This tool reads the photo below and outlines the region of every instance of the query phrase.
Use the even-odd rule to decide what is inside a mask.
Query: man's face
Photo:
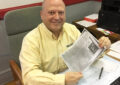
[[[62,3],[58,3],[52,2],[54,3],[47,4],[43,9],[41,13],[41,17],[43,21],[43,22],[47,27],[48,29],[54,33],[60,33],[60,32],[65,21],[65,7]]]

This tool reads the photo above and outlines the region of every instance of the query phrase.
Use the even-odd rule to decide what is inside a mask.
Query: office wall
[[[0,9],[2,9],[14,7],[25,5],[36,3],[39,3],[43,1],[44,0],[0,0]],[[81,2],[85,1],[89,1],[87,0],[63,0],[64,2],[68,4],[72,3],[74,3],[72,4]]]
[[[6,34],[6,32],[3,21],[0,21],[0,85],[3,85],[7,82],[11,80],[12,80],[12,75],[10,71],[9,62],[9,61],[11,58],[9,50],[8,42]]]
[[[42,2],[44,0],[0,0],[0,9],[3,9],[13,7],[24,5],[36,3]]]
[[[3,1],[4,0],[0,1],[0,20],[4,19],[4,16],[6,12],[17,9],[28,7],[34,6],[38,6],[42,4],[40,3],[44,0],[36,0],[38,1],[30,0],[11,0],[13,1],[9,0],[5,0]],[[88,1],[90,0],[63,0],[67,6],[68,5],[69,5],[83,2]]]

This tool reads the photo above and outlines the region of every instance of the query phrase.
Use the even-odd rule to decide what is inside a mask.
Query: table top
[[[120,76],[120,72],[119,74],[120,68],[120,62],[114,59],[113,59],[110,57],[106,55],[104,55],[104,57],[98,60],[94,63],[93,64],[93,65],[86,69],[83,73],[83,78],[81,78],[77,85],[108,85],[113,81],[119,76]],[[102,66],[104,69],[102,75],[101,74],[101,79],[99,79],[99,76],[100,72]],[[105,82],[107,83],[104,83]]]
[[[88,30],[98,39],[102,36],[104,36],[109,37],[112,43],[117,41],[120,40],[120,34],[114,33],[107,35],[106,35],[103,33],[97,30],[98,29],[95,29],[99,27],[96,25],[95,25],[88,27],[80,26],[82,25],[75,23],[78,21],[74,21],[73,24],[81,31],[85,28]]]

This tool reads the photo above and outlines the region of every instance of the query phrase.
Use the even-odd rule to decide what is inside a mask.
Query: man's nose
[[[59,13],[56,13],[55,15],[55,19],[59,19],[60,17]]]

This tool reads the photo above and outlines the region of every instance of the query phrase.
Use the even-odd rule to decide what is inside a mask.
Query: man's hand
[[[99,45],[102,49],[102,47],[106,47],[107,49],[110,48],[111,44],[111,42],[108,37],[102,36],[99,40]]]
[[[67,72],[65,75],[65,85],[76,85],[77,83],[83,75],[82,74],[81,72]]]

